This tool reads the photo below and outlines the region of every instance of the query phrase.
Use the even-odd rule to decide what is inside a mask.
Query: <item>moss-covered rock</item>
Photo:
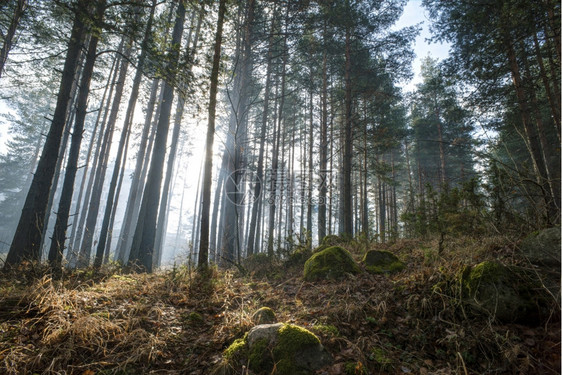
[[[269,324],[277,322],[277,320],[276,316],[274,312],[271,308],[267,307],[263,307],[259,309],[252,315],[252,322],[257,325],[265,324]]]
[[[332,246],[313,255],[306,262],[304,266],[304,279],[310,281],[322,279],[338,278],[348,273],[355,274],[359,273],[360,269],[348,251],[338,246]]]
[[[494,261],[485,261],[473,267],[467,267],[460,276],[463,295],[463,301],[469,313],[475,315],[483,315],[492,317],[503,322],[515,322],[535,324],[539,323],[541,312],[541,306],[545,306],[545,291],[531,275],[526,274],[524,270],[516,267],[509,267]]]
[[[275,366],[275,375],[305,375],[312,374],[317,370],[331,363],[332,359],[321,344],[319,339],[312,333],[304,328],[289,324],[278,323],[276,324],[267,324],[255,326],[243,339],[236,340],[223,354],[225,362],[221,367],[222,371],[215,371],[215,373],[228,373],[227,368],[235,368],[240,364],[247,364],[252,372],[258,374],[270,374]]]
[[[533,264],[544,266],[560,267],[561,263],[561,231],[560,227],[554,227],[533,233],[523,240],[519,247],[523,255]]]
[[[384,273],[391,273],[400,271],[404,268],[404,264],[393,254],[387,251],[383,251],[371,250],[366,253],[362,261],[365,266],[366,270],[371,273],[377,274]]]

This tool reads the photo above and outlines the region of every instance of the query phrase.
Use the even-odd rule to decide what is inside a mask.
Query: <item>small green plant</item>
[[[393,365],[393,360],[389,356],[385,349],[377,347],[373,347],[370,352],[369,359],[375,362],[378,368],[382,371],[388,371],[392,369]]]

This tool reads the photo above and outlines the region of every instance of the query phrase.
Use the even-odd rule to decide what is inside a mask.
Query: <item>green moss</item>
[[[326,278],[339,278],[347,273],[356,274],[360,272],[359,268],[348,251],[338,246],[332,246],[313,255],[304,265],[304,279],[310,281]]]
[[[269,353],[270,350],[268,340],[264,338],[256,341],[248,354],[248,358],[249,366],[253,371],[258,373],[263,372],[267,372],[271,369],[273,364],[271,356]]]
[[[389,273],[398,272],[404,269],[404,264],[393,254],[387,251],[379,251],[373,250],[367,252],[364,257],[362,261],[365,265],[366,270],[371,273],[377,274],[384,273]]]
[[[299,370],[295,363],[295,355],[300,351],[308,347],[318,345],[320,344],[320,340],[311,332],[303,328],[290,324],[286,324],[279,330],[278,337],[278,341],[273,350],[273,356],[277,365],[277,375],[289,375],[298,374]]]
[[[280,375],[308,375],[313,371],[306,367],[308,364],[303,365],[302,360],[303,356],[308,359],[308,355],[312,353],[311,349],[321,348],[320,341],[314,334],[303,328],[288,324],[280,324],[280,328],[273,337],[265,337],[259,338],[252,342],[251,347],[249,344],[248,334],[242,338],[234,341],[223,353],[224,358],[215,374],[224,373],[223,369],[232,368],[242,364],[247,364],[252,373],[261,374],[270,374],[275,368],[275,374]]]
[[[486,261],[477,265],[471,269],[465,270],[463,271],[463,275],[467,275],[465,281],[465,285],[470,295],[474,295],[480,285],[490,283],[495,283],[508,277],[507,268],[499,263],[490,261]]]
[[[274,312],[271,308],[267,307],[263,307],[259,309],[252,315],[252,320],[256,325],[263,324],[268,324],[276,322],[277,320],[276,316]]]
[[[479,315],[490,316],[504,322],[538,323],[544,303],[543,289],[534,276],[526,273],[524,269],[506,266],[498,262],[490,261],[485,261],[471,268],[465,268],[460,276],[461,288],[463,296],[463,301],[473,315]]]
[[[230,361],[236,360],[246,356],[247,350],[246,337],[235,340],[223,353],[224,358]]]

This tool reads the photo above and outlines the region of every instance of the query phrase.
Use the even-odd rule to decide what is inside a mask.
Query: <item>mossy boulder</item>
[[[362,261],[365,266],[366,270],[370,273],[378,274],[385,273],[391,273],[401,271],[404,267],[404,263],[399,260],[395,255],[387,251],[370,250],[366,253]]]
[[[252,322],[257,325],[265,324],[269,324],[277,322],[277,320],[276,316],[274,312],[271,308],[267,307],[263,307],[259,309],[252,315]]]
[[[546,298],[545,291],[534,276],[517,267],[507,266],[495,261],[486,261],[474,266],[465,268],[460,277],[464,304],[468,313],[477,316],[485,316],[492,317],[502,322],[509,323],[513,322],[535,324],[539,323],[541,316],[541,310],[546,304]]]
[[[553,227],[541,231],[535,232],[530,235],[523,240],[519,247],[522,253],[532,264],[559,268],[561,264],[561,231],[560,227]]]
[[[341,277],[347,273],[356,274],[360,272],[360,269],[349,252],[346,250],[338,246],[333,246],[312,255],[305,263],[304,268],[304,279],[308,281],[312,281],[320,279],[333,279]]]
[[[316,370],[330,364],[332,360],[331,355],[325,350],[317,336],[305,329],[296,325],[278,323],[254,326],[244,338],[236,340],[223,354],[227,365],[223,365],[223,368],[236,368],[238,364],[247,364],[252,372],[258,374],[270,374],[275,366],[275,375],[303,375],[314,374]]]

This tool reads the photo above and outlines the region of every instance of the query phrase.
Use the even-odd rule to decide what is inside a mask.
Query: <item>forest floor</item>
[[[486,259],[498,259],[506,263],[518,263],[512,243],[505,239],[495,238],[476,239],[457,238],[446,241],[443,256],[437,255],[437,241],[400,241],[392,245],[372,245],[378,248],[390,249],[407,263],[405,270],[394,275],[372,275],[365,272],[337,281],[305,282],[302,278],[302,266],[288,267],[281,262],[256,262],[246,267],[250,274],[243,275],[237,270],[214,270],[210,282],[184,266],[152,274],[125,274],[112,266],[98,274],[88,271],[73,272],[56,281],[36,270],[0,275],[0,374],[209,374],[220,361],[224,350],[253,326],[251,316],[259,307],[268,306],[274,310],[279,321],[298,324],[317,334],[334,359],[333,364],[321,370],[317,374],[556,374],[560,371],[560,311],[539,325],[501,324],[488,317],[466,318],[459,307],[458,298],[446,288],[465,264],[477,264]],[[348,248],[359,261],[363,246],[351,243]],[[240,368],[240,373],[252,374]]]

